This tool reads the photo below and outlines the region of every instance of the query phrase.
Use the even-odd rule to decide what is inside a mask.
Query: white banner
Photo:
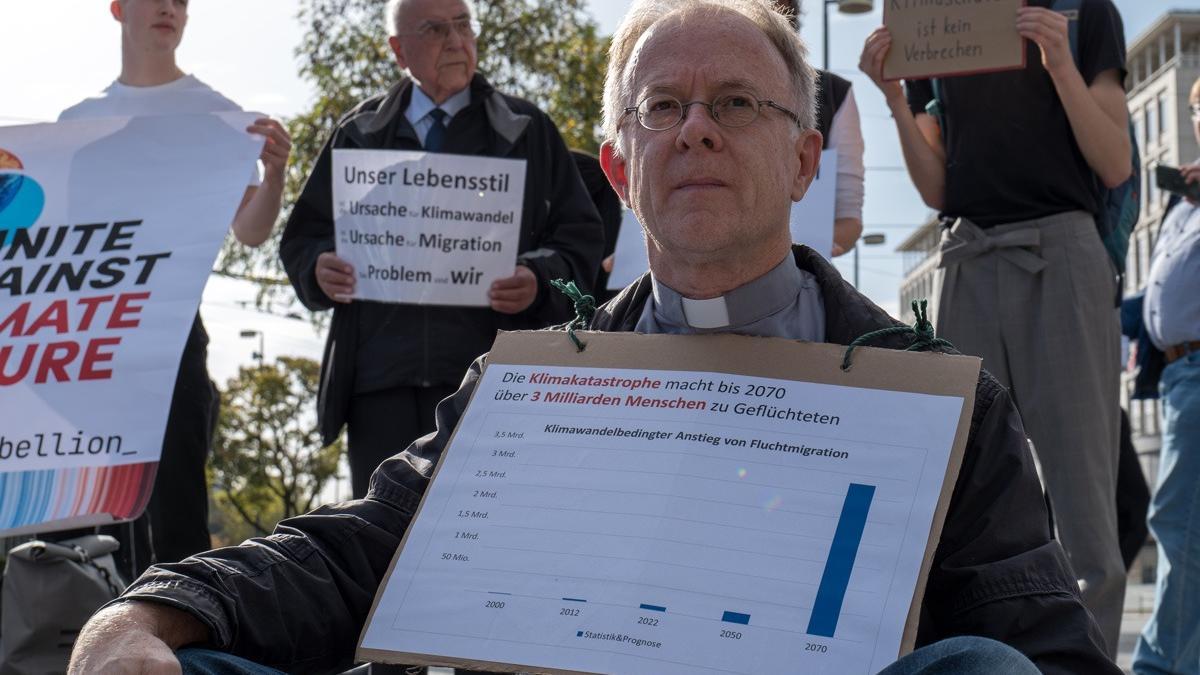
[[[827,259],[832,259],[833,236],[835,221],[836,195],[836,186],[838,174],[838,157],[836,148],[822,152],[818,173],[801,201],[793,203],[790,218],[790,224],[793,242],[806,245],[820,253]]]
[[[158,461],[179,360],[209,271],[247,185],[247,178],[263,143],[243,130],[257,115],[245,113],[220,114],[103,119],[0,128],[0,411],[0,474],[23,471],[113,466]]]
[[[522,215],[526,162],[518,160],[387,150],[341,150],[333,152],[333,187],[337,255],[355,267],[355,299],[414,304],[489,306],[488,291],[492,281],[514,274]]]
[[[832,149],[822,153],[818,174],[801,201],[793,203],[790,218],[790,227],[793,242],[806,245],[820,253],[828,259],[832,258],[838,158],[836,150]],[[645,236],[640,225],[632,211],[626,209],[618,234],[614,255],[614,266],[608,280],[608,290],[621,290],[648,270]]]

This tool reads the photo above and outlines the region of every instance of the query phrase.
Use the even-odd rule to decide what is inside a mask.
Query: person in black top
[[[369,477],[381,461],[401,450],[406,442],[434,430],[433,412],[437,402],[455,391],[464,371],[477,354],[489,350],[497,330],[535,329],[572,317],[572,304],[548,285],[558,277],[589,286],[596,276],[604,239],[598,216],[565,145],[552,121],[532,103],[497,92],[476,69],[476,24],[470,6],[462,0],[394,0],[387,5],[391,49],[406,75],[387,92],[362,102],[343,117],[325,145],[286,224],[280,247],[281,260],[301,301],[312,310],[335,309],[323,361],[318,411],[324,443],[332,443],[346,425],[353,494],[358,499],[367,493]],[[490,308],[396,304],[351,300],[355,280],[353,268],[335,254],[330,158],[335,148],[421,150],[526,160],[527,166],[517,260],[513,276],[495,281],[490,289]]]
[[[1112,301],[1118,291],[1115,270],[1098,235],[1095,219],[1101,210],[1101,187],[1119,186],[1131,173],[1131,151],[1123,83],[1125,51],[1121,18],[1110,0],[1084,0],[1077,14],[1052,11],[1052,0],[1030,0],[1013,19],[1027,49],[1025,68],[985,74],[906,82],[907,96],[898,82],[882,80],[882,65],[893,40],[886,27],[875,30],[866,41],[860,65],[883,92],[896,123],[908,171],[924,201],[954,225],[944,233],[939,264],[945,272],[937,314],[938,332],[965,352],[983,357],[985,368],[1010,387],[1042,463],[1044,477],[1057,517],[1058,531],[1077,574],[1085,600],[1102,627],[1111,653],[1117,648],[1125,581],[1117,533],[1114,491],[1117,471],[1119,331]],[[1068,21],[1079,21],[1077,56],[1070,46]],[[941,121],[925,111],[937,91]]]

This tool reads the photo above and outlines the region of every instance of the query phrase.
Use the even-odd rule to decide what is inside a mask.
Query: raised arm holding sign
[[[888,64],[902,47],[898,37],[886,25],[873,32],[864,46],[860,67],[881,88],[894,119],[909,174],[926,204],[940,212],[947,226],[939,265],[945,269],[938,314],[938,331],[966,353],[979,355],[1023,403],[1027,426],[1044,468],[1048,492],[1054,500],[1059,535],[1081,580],[1085,601],[1102,626],[1110,654],[1116,654],[1126,576],[1119,546],[1113,497],[1118,448],[1118,326],[1112,309],[1120,288],[1116,273],[1125,263],[1111,255],[1113,235],[1133,226],[1124,213],[1137,213],[1136,185],[1125,182],[1140,164],[1132,150],[1123,85],[1125,56],[1120,15],[1110,0],[1031,0],[1005,22],[1023,40],[1024,68],[930,79],[889,80]],[[995,304],[995,289],[1003,289],[1005,303]],[[1076,283],[1085,276],[1095,283]]]

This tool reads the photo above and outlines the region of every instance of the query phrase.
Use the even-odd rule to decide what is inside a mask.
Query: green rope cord
[[[551,286],[564,294],[573,302],[576,316],[567,326],[568,337],[575,344],[577,351],[581,352],[586,348],[586,344],[579,339],[575,333],[577,327],[587,329],[596,309],[595,299],[590,295],[583,293],[572,280],[565,282],[561,279],[550,280]]]
[[[912,307],[916,320],[913,326],[895,326],[871,332],[861,336],[850,343],[846,349],[841,367],[842,371],[848,371],[851,366],[851,355],[855,348],[887,336],[901,334],[910,334],[915,336],[914,341],[904,351],[927,351],[936,347],[954,348],[950,342],[935,335],[934,327],[928,319],[927,312],[928,300],[912,300]]]

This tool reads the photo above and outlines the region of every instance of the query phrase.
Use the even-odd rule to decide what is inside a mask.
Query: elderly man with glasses
[[[478,27],[471,5],[463,0],[392,0],[387,3],[388,44],[405,76],[387,92],[359,104],[340,121],[319,157],[283,233],[280,252],[286,271],[301,301],[312,310],[334,309],[323,365],[319,415],[324,442],[332,443],[346,425],[353,497],[365,497],[370,476],[381,461],[401,450],[406,442],[434,430],[433,411],[438,401],[454,392],[465,369],[478,354],[488,349],[497,330],[541,328],[569,317],[570,304],[547,285],[552,278],[595,279],[604,244],[600,220],[563,141],[551,120],[531,103],[498,92],[476,71]],[[490,307],[457,307],[351,301],[356,271],[335,254],[331,176],[331,150],[346,148],[409,150],[526,160],[527,164],[517,263],[512,276],[495,281],[489,290]]]
[[[651,271],[597,311],[591,329],[653,333],[735,333],[844,344],[865,333],[898,324],[847,284],[817,252],[790,242],[788,219],[791,202],[802,198],[817,170],[821,139],[814,129],[813,73],[798,37],[764,0],[646,0],[635,3],[613,39],[605,91],[602,164],[614,188],[644,226]],[[458,391],[437,407],[438,433],[418,440],[375,472],[367,499],[325,508],[283,524],[274,535],[152,570],[86,627],[74,659],[77,672],[96,666],[131,673],[148,661],[174,663],[173,649],[190,644],[210,645],[238,656],[184,650],[182,658],[239,659],[240,672],[263,672],[243,658],[291,672],[328,670],[348,663],[377,588],[477,382],[484,357],[471,366]],[[1052,535],[1045,503],[1014,404],[992,376],[981,374],[965,457],[921,604],[917,650],[884,669],[886,675],[950,673],[1120,673],[1103,653],[1099,630],[1083,606],[1063,551]],[[904,349],[911,337],[893,336],[885,346]]]

